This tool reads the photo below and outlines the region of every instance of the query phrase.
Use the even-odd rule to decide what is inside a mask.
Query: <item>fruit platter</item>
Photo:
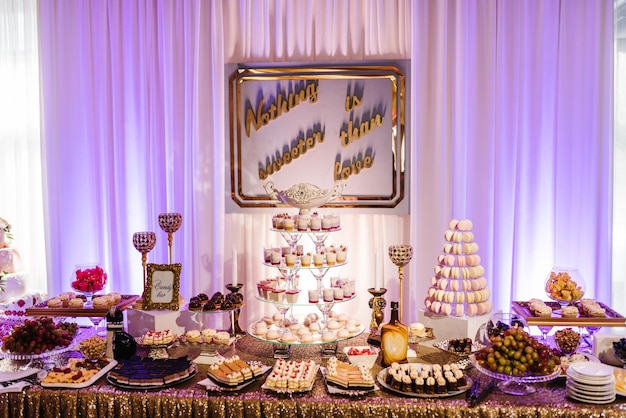
[[[2,338],[2,344],[0,350],[0,357],[7,358],[13,360],[27,360],[30,362],[24,367],[28,367],[34,360],[42,359],[66,352],[72,349],[74,344],[78,328],[77,324],[64,322],[57,324],[49,317],[40,317],[38,318],[25,320],[23,324],[14,326],[12,331],[7,335]]]
[[[502,381],[498,384],[498,388],[504,392],[515,395],[523,395],[534,393],[535,389],[529,384],[553,380],[561,374],[559,353],[530,336],[523,328],[510,327],[501,335],[493,335],[489,337],[491,345],[480,350],[470,357],[473,365],[483,374]]]

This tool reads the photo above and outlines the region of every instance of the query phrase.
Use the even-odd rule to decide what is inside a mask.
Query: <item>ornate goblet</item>
[[[180,227],[182,223],[182,215],[179,213],[163,213],[158,216],[159,227],[160,226],[162,230],[168,234],[169,261],[169,264],[172,264],[172,253],[173,233],[177,231]]]
[[[413,249],[411,245],[405,244],[401,244],[399,245],[391,245],[388,250],[389,256],[391,260],[398,268],[399,281],[400,289],[400,312],[399,310],[400,321],[402,321],[402,300],[403,302],[402,291],[403,269],[411,260],[413,255]]]
[[[144,286],[144,291],[147,283],[147,255],[154,247],[156,243],[156,234],[153,232],[147,232],[137,232],[133,234],[133,244],[137,251],[139,251],[142,255],[143,276]]]

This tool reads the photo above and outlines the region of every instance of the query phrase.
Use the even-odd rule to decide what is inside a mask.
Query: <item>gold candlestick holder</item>
[[[146,231],[144,232],[137,232],[133,234],[133,244],[137,251],[139,251],[142,255],[143,278],[144,292],[147,284],[147,256],[149,252],[153,249],[156,243],[156,234],[153,232]]]
[[[372,315],[370,325],[370,334],[367,340],[369,344],[379,346],[381,341],[379,328],[384,318],[384,309],[386,306],[386,300],[382,297],[388,290],[384,288],[377,289],[373,288],[369,288],[368,291],[373,297],[369,301],[369,306],[372,310]]]
[[[413,249],[411,245],[405,244],[398,245],[391,245],[388,250],[389,256],[391,260],[398,268],[400,297],[399,298],[399,316],[400,322],[402,322],[403,290],[402,282],[403,278],[403,268],[411,261],[413,254]]]
[[[240,326],[238,321],[240,314],[240,310],[244,303],[243,294],[239,293],[239,292],[243,286],[241,283],[235,284],[230,283],[225,286],[231,293],[235,295],[235,300],[238,302],[235,307],[231,312],[230,318],[231,322],[231,325],[228,331],[233,337],[240,337],[246,334],[245,333]]]
[[[158,216],[159,227],[160,226],[162,230],[168,234],[168,256],[169,264],[172,264],[172,255],[173,235],[180,227],[182,223],[182,215],[179,213],[163,213]]]

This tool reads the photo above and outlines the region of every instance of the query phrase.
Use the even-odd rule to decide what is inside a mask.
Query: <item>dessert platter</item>
[[[608,306],[601,302],[594,301],[593,305],[590,300],[583,299],[565,307],[565,312],[563,312],[564,307],[559,302],[553,301],[546,301],[542,303],[551,310],[543,309],[541,312],[533,308],[535,300],[527,301],[516,301],[512,302],[512,307],[513,311],[522,316],[529,326],[568,326],[566,325],[578,326],[622,327],[626,325],[626,318]],[[593,307],[593,309],[586,308],[585,305]]]
[[[393,363],[392,365],[380,371],[377,376],[377,382],[384,388],[396,394],[410,397],[429,398],[441,398],[455,396],[463,393],[471,387],[473,380],[455,363],[442,365],[438,364],[407,363],[403,364]]]
[[[454,339],[438,341],[432,344],[433,347],[437,348],[449,353],[462,357],[466,357],[484,348],[485,346],[477,341],[473,341],[469,336],[468,338]]]
[[[238,356],[234,356],[227,358],[223,358],[218,362],[210,366],[207,372],[208,378],[197,383],[201,385],[205,386],[207,390],[225,392],[234,392],[242,390],[265,375],[272,367],[264,365],[263,363],[256,361],[244,361]]]
[[[117,365],[117,361],[113,359],[102,358],[95,361],[90,361],[83,358],[70,358],[66,364],[55,367],[44,376],[40,378],[40,383],[42,387],[51,388],[69,388],[78,389],[90,386],[104,376]]]
[[[310,392],[314,385],[319,366],[314,360],[301,360],[277,359],[262,387],[262,389],[281,394],[296,394]]]
[[[473,366],[483,374],[502,381],[497,385],[501,391],[514,395],[528,395],[536,391],[532,384],[542,382],[546,382],[557,378],[561,373],[560,361],[561,357],[550,347],[539,342],[528,334],[522,327],[511,326],[505,329],[498,327],[501,332],[489,333],[490,346],[486,347],[471,355],[470,360]],[[514,343],[518,349],[515,350],[509,349]]]
[[[118,364],[113,367],[107,376],[107,381],[117,387],[126,389],[141,390],[161,389],[173,386],[186,381],[194,377],[196,373],[196,368],[194,364],[185,357],[173,359],[154,359],[147,357],[132,356],[131,358],[120,360]]]
[[[207,328],[200,330],[189,330],[184,334],[177,338],[175,345],[200,349],[200,355],[192,361],[197,364],[208,364],[210,365],[222,362],[223,358],[218,351],[219,348],[230,347],[236,341],[236,337],[232,336],[229,332],[223,331],[218,331],[212,328]]]
[[[336,343],[353,338],[364,332],[365,328],[364,324],[356,320],[343,315],[329,315],[329,320],[325,322],[320,320],[319,314],[314,313],[309,313],[303,321],[299,321],[293,324],[287,325],[281,317],[266,317],[249,325],[247,330],[248,334],[257,339],[275,344],[302,345],[336,344]]]
[[[169,330],[157,331],[151,330],[143,335],[135,339],[137,345],[143,348],[150,349],[148,357],[156,359],[159,358],[168,358],[169,356],[167,349],[173,346],[177,336]]]
[[[320,370],[325,379],[327,389],[329,393],[334,395],[361,396],[365,395],[377,389],[370,368],[364,365],[356,365],[344,362],[334,357],[330,357],[326,367],[320,367]]]
[[[105,317],[110,308],[114,306],[123,311],[131,306],[137,299],[139,295],[120,295],[114,292],[95,298],[92,306],[87,306],[87,298],[82,295],[77,295],[72,292],[66,292],[64,293],[36,304],[31,307],[26,309],[26,315],[31,316],[92,317]],[[100,304],[99,298],[106,296],[108,300]]]
[[[435,314],[460,317],[467,316],[485,315],[492,310],[493,305],[485,274],[485,269],[481,264],[478,245],[474,240],[474,235],[472,231],[473,224],[469,219],[459,220],[454,219],[449,222],[449,229],[445,231],[444,236],[445,241],[441,253],[437,259],[427,296],[424,302],[425,308]]]

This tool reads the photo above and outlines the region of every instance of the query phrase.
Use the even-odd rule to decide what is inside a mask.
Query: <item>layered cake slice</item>
[[[221,360],[217,363],[210,366],[207,373],[210,378],[219,383],[230,386],[236,386],[260,376],[262,373],[262,365],[258,362],[247,362],[240,359],[240,357],[235,355],[235,356]]]
[[[128,386],[149,387],[170,385],[180,381],[184,380],[195,373],[195,365],[185,357],[173,359],[163,359],[143,358],[134,356],[129,359],[121,360],[109,373],[108,378],[112,383],[116,383]]]
[[[357,388],[370,389],[374,388],[374,379],[371,373],[371,370],[364,366],[359,366],[347,363],[339,360],[335,357],[331,357],[328,361],[326,372],[326,377],[327,381],[340,387],[355,389]]]

